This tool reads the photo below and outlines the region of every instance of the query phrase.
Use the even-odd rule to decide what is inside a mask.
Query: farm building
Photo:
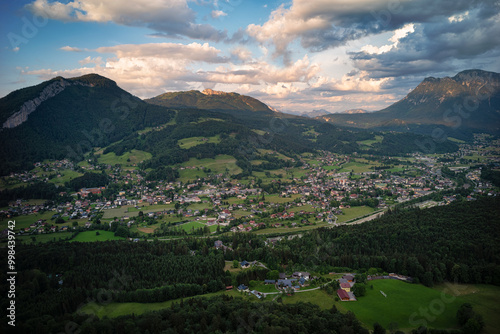
[[[345,301],[351,300],[350,299],[350,298],[348,294],[345,290],[341,289],[338,289],[337,292],[337,294],[340,299],[340,300]]]

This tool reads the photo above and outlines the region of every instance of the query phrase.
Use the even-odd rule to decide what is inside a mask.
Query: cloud
[[[127,44],[108,47],[101,47],[94,50],[100,53],[113,53],[119,58],[162,58],[178,60],[195,61],[200,61],[208,63],[220,63],[227,62],[228,58],[220,56],[221,51],[211,46],[207,43],[202,44],[196,43],[192,43],[187,45],[178,43],[149,43],[147,44]]]
[[[11,50],[14,52],[17,52],[21,49],[19,47],[15,47]]]
[[[98,66],[102,65],[103,63],[103,61],[101,57],[98,57],[92,58],[89,56],[83,59],[78,62],[82,65],[90,64],[94,64]]]
[[[104,55],[111,55],[106,59],[88,56],[79,62],[82,67],[74,69],[60,71],[48,69],[22,71],[27,75],[35,75],[45,80],[57,76],[69,77],[92,73],[97,73],[115,80],[121,87],[141,97],[150,97],[171,90],[186,90],[199,88],[200,84],[204,87],[214,87],[218,85],[225,87],[231,91],[249,91],[256,90],[279,96],[285,96],[307,87],[309,81],[314,80],[320,69],[318,65],[310,61],[307,55],[288,66],[277,66],[269,63],[262,59],[252,58],[251,52],[244,48],[237,48],[232,51],[233,57],[225,57],[221,51],[206,43],[202,44],[196,43],[187,44],[173,43],[149,43],[147,44],[128,44],[105,47],[100,47],[91,51]],[[214,69],[205,69],[204,66],[214,66]]]
[[[64,46],[59,49],[65,51],[70,52],[82,52],[83,50],[79,48],[75,47],[68,46]]]
[[[188,7],[187,0],[138,0],[129,2],[125,5],[122,0],[92,0],[80,1],[76,0],[65,3],[57,1],[41,0],[36,0],[26,6],[33,14],[65,22],[113,22],[120,25],[140,27],[147,27],[156,31],[159,35],[178,38],[185,37],[218,41],[227,38],[226,32],[217,30],[209,24],[195,24],[196,13]]]
[[[215,19],[220,17],[227,16],[227,13],[224,12],[220,10],[213,10],[211,13],[211,17]]]
[[[288,66],[282,67],[278,67],[261,60],[253,60],[239,66],[232,64],[229,67],[221,66],[212,71],[199,71],[196,73],[206,81],[221,83],[242,84],[254,84],[252,85],[269,84],[276,85],[280,83],[296,83],[300,82],[304,83],[314,78],[321,68],[315,63],[311,64],[307,55]]]
[[[276,56],[283,56],[286,62],[290,54],[289,45],[296,40],[300,41],[302,47],[316,52],[344,45],[350,41],[357,40],[363,37],[399,29],[410,23],[424,23],[439,20],[461,13],[472,6],[470,0],[445,0],[441,1],[429,0],[412,1],[406,0],[397,1],[391,0],[382,0],[378,1],[368,0],[294,0],[292,5],[288,9],[283,5],[272,12],[268,20],[263,25],[251,24],[247,27],[247,33],[257,41],[263,44],[273,44]],[[474,2],[474,6],[482,6],[480,2]]]
[[[401,33],[393,35],[393,45],[385,45],[379,48],[368,45],[364,47],[358,52],[351,52],[350,56],[356,68],[369,72],[371,77],[377,78],[390,76],[394,77],[410,75],[431,75],[435,76],[439,73],[458,71],[468,68],[481,67],[500,55],[500,13],[492,9],[487,13],[484,8],[477,8],[468,10],[466,15],[459,15],[460,19],[445,20],[413,25],[413,31],[407,30],[408,34]]]
[[[361,51],[370,54],[381,54],[389,51],[398,46],[399,40],[405,37],[410,33],[414,33],[414,25],[415,24],[411,23],[406,25],[400,29],[396,30],[393,35],[389,40],[394,43],[386,45],[379,47],[371,45],[366,45],[362,47]]]

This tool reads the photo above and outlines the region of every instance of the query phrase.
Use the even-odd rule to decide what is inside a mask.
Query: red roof
[[[350,298],[347,292],[341,289],[339,289],[338,288],[337,293],[340,299],[350,299]]]
[[[340,283],[340,287],[343,288],[349,288],[350,290],[351,286],[349,283]]]

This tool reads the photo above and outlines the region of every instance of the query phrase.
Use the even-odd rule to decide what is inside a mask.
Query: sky
[[[74,77],[94,72],[116,81],[120,87],[141,98],[149,98],[171,91],[212,89],[250,95],[283,112],[307,113],[316,110],[339,112],[351,109],[380,110],[401,99],[426,77],[452,76],[463,70],[476,68],[500,73],[500,0],[303,0],[281,1],[239,0],[11,0],[0,3],[0,97],[14,90],[34,85],[57,76]]]

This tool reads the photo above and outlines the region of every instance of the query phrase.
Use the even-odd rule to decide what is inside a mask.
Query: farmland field
[[[124,166],[132,166],[133,164],[137,164],[152,157],[150,153],[143,151],[133,149],[129,152],[125,152],[122,156],[118,156],[113,152],[102,155],[97,159],[99,163],[107,164],[111,165],[120,164]]]
[[[376,210],[372,208],[367,206],[360,206],[358,207],[354,207],[342,209],[344,213],[344,215],[337,215],[338,219],[338,222],[344,222],[352,219],[355,218],[369,214]]]
[[[220,141],[220,137],[218,134],[217,136],[207,137],[208,138],[202,137],[191,137],[178,140],[178,144],[181,148],[186,149],[188,149],[195,146],[206,143],[219,143]]]
[[[203,166],[212,170],[212,172],[218,173],[222,173],[226,172],[226,168],[230,174],[236,174],[241,173],[242,170],[236,164],[236,159],[229,155],[219,155],[214,159],[207,158],[203,159],[192,158],[188,161],[183,163],[182,166]]]
[[[51,174],[53,175],[55,174],[57,175],[53,178],[48,181],[51,183],[53,183],[57,185],[62,185],[67,182],[75,178],[83,175],[83,174],[70,170],[64,170],[59,173],[59,174],[55,173],[47,173],[41,172],[36,174],[42,175],[40,174],[47,174],[47,176]],[[56,176],[60,175],[60,177]]]
[[[126,240],[126,239],[122,237],[118,237],[114,235],[114,232],[108,231],[104,231],[98,230],[100,231],[88,231],[78,233],[78,235],[69,242],[92,242],[97,241],[118,240]],[[95,235],[99,232],[99,235]]]

